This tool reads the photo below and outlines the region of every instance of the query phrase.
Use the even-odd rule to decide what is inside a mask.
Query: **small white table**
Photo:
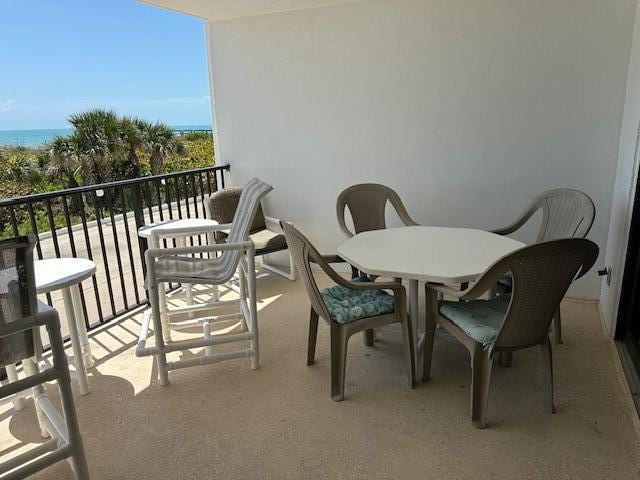
[[[67,322],[71,339],[79,385],[80,394],[86,396],[89,392],[87,374],[86,369],[92,367],[93,361],[82,306],[80,292],[81,282],[90,277],[96,272],[96,266],[93,261],[82,258],[56,258],[34,261],[35,270],[36,288],[38,294],[45,294],[62,289],[62,294]]]
[[[185,229],[201,229],[201,231],[191,232],[189,234],[179,233],[174,238],[184,241],[187,237],[196,236],[199,234],[212,234],[212,228],[219,225],[218,221],[204,218],[191,218],[189,219],[180,219],[163,221],[143,226],[138,229],[138,235],[143,238],[152,239],[152,232],[159,229],[169,233],[173,230],[179,232]],[[159,244],[151,245],[151,248],[160,248]]]
[[[411,226],[364,232],[349,239],[337,249],[339,256],[367,274],[404,279],[409,281],[408,308],[412,324],[415,345],[416,365],[418,365],[419,351],[424,348],[429,349],[425,359],[423,380],[428,380],[430,371],[430,356],[435,330],[435,316],[437,312],[437,295],[431,289],[427,290],[427,311],[424,336],[418,339],[419,282],[454,284],[473,281],[499,258],[525,246],[522,242],[481,230],[462,228]]]
[[[188,219],[180,219],[163,221],[143,226],[138,229],[138,236],[153,241],[149,248],[161,248],[160,240],[155,241],[151,233],[155,230],[162,230],[164,238],[174,238],[179,248],[186,245],[186,239],[190,237],[201,235],[206,235],[207,241],[211,244],[215,243],[213,237],[213,228],[218,226],[219,222],[214,220],[203,218],[192,218]],[[167,328],[164,329],[165,342],[171,340],[170,330],[167,315],[168,310],[167,305],[165,289],[160,287],[159,292],[159,308],[163,323]],[[193,297],[191,285],[187,284],[184,289],[188,305],[193,305]],[[214,290],[214,299],[218,300],[218,292],[217,287]],[[189,229],[189,233],[184,233],[184,229]],[[175,234],[170,233],[174,230]]]

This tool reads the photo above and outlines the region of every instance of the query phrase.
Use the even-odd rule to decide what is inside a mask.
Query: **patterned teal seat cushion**
[[[440,314],[456,325],[472,338],[483,345],[484,350],[492,348],[498,331],[507,312],[510,300],[510,295],[501,295],[489,300],[475,300],[468,302],[439,301],[439,308]]]
[[[353,290],[338,285],[321,290],[321,295],[326,306],[333,320],[338,323],[343,324],[349,323],[363,318],[387,314],[394,312],[395,308],[394,297],[381,290]],[[355,279],[354,282],[363,281],[369,281],[364,279]]]

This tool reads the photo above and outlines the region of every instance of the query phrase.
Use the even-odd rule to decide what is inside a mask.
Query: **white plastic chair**
[[[137,356],[156,356],[160,385],[167,385],[169,370],[213,363],[230,359],[247,357],[251,359],[251,367],[256,370],[259,366],[259,340],[257,316],[255,264],[255,246],[249,239],[249,232],[253,219],[263,197],[272,190],[271,186],[255,178],[245,185],[232,223],[212,227],[212,231],[228,231],[227,243],[189,247],[148,249],[145,255],[147,268],[147,280],[151,310],[145,315],[136,352]],[[238,271],[239,277],[239,298],[235,300],[216,301],[189,305],[168,310],[166,304],[163,283],[172,282],[185,284],[222,285],[230,281]],[[242,332],[211,336],[211,324],[235,319],[242,321]],[[203,338],[171,341],[170,329],[190,328],[199,325],[203,328]],[[166,355],[171,352],[205,347],[204,355],[168,363]],[[249,347],[231,351],[215,352],[213,346],[233,342],[249,342]],[[154,245],[167,235],[176,236],[176,230],[166,233],[159,229],[152,231]],[[151,317],[153,321],[156,346],[146,347]],[[237,306],[237,313],[214,315],[217,308]],[[208,254],[218,252],[219,256],[208,258],[197,258],[194,254]],[[188,228],[183,233],[191,233]],[[189,318],[185,319],[185,314],[190,314]]]
[[[0,388],[0,399],[2,403],[10,401],[21,403],[24,390],[31,389],[43,438],[50,438],[41,444],[0,464],[0,479],[23,479],[65,458],[69,461],[77,479],[89,479],[88,469],[73,399],[68,365],[60,330],[60,324],[57,312],[49,306],[37,301],[33,262],[33,247],[36,242],[35,237],[20,237],[0,242],[0,366],[11,369],[21,360],[26,378],[12,378]],[[42,325],[47,328],[51,346],[53,366],[41,372],[38,366],[42,350],[39,330]],[[57,381],[60,391],[63,417],[45,394],[43,384],[52,381]]]
[[[280,224],[280,219],[264,215],[262,208],[258,207],[251,226],[249,237],[254,243],[256,250],[256,255],[259,259],[263,269],[292,281],[296,280],[296,271],[293,257],[289,251],[289,270],[280,267],[267,262],[268,255],[289,249]],[[205,202],[205,208],[208,218],[223,223],[230,222],[235,214],[242,192],[241,188],[232,187],[214,192]],[[214,241],[221,243],[226,242],[226,234],[219,232],[214,237]]]

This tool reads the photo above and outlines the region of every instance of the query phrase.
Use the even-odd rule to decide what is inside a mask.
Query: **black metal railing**
[[[147,303],[147,296],[144,287],[144,255],[147,241],[137,236],[137,229],[145,224],[177,218],[201,218],[205,216],[204,198],[225,185],[225,171],[229,171],[229,166],[198,169],[87,186],[58,191],[0,200],[0,238],[34,233],[39,239],[36,249],[38,259],[59,257],[84,257],[95,261],[97,269],[90,282],[86,282],[80,290],[83,310],[88,329],[93,328]],[[52,304],[52,295],[47,295],[48,303]],[[190,242],[204,242],[200,237]]]

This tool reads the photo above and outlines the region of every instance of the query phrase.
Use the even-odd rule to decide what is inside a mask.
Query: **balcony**
[[[640,10],[636,1],[584,2],[463,2],[351,0],[202,1],[144,0],[159,6],[205,19],[216,130],[216,161],[232,165],[1,201],[0,217],[8,234],[35,233],[40,237],[38,257],[85,256],[95,259],[99,270],[84,285],[82,306],[96,363],[89,375],[90,396],[80,396],[74,383],[74,393],[92,478],[220,478],[225,479],[286,478],[534,478],[639,478],[640,423],[634,408],[640,389],[640,303],[636,288],[640,279],[640,196],[637,189],[640,107]],[[430,381],[407,389],[399,331],[384,327],[374,348],[365,346],[358,335],[349,344],[345,402],[331,402],[329,329],[321,322],[314,366],[306,366],[309,302],[303,284],[260,272],[257,283],[262,368],[250,371],[247,358],[172,371],[170,385],[161,387],[153,357],[137,358],[135,351],[148,307],[143,283],[145,242],[136,237],[136,228],[153,221],[204,215],[202,197],[227,184],[241,185],[256,175],[275,187],[264,203],[269,213],[295,223],[323,253],[333,253],[344,239],[335,218],[336,196],[347,186],[364,182],[384,183],[398,190],[419,224],[487,230],[506,224],[538,193],[554,188],[577,188],[590,194],[598,210],[589,236],[601,249],[595,268],[572,286],[562,304],[564,344],[553,346],[557,414],[545,414],[538,350],[519,350],[510,368],[494,366],[486,430],[472,429],[469,420],[470,367],[467,350],[442,330],[437,332]],[[0,454],[9,458],[40,442],[31,401],[22,412],[0,408]],[[63,461],[34,478],[73,478]],[[169,302],[179,307],[185,302],[179,285],[168,285]],[[170,362],[200,357],[201,349],[169,354]],[[233,332],[237,325],[230,321],[212,333]],[[220,293],[227,300],[237,295],[233,285]],[[197,299],[210,300],[208,291],[196,290]],[[195,331],[177,334],[178,340],[201,334]],[[62,311],[61,298],[45,299]],[[330,280],[318,274],[321,285]]]
[[[491,429],[473,430],[468,419],[470,375],[467,350],[443,334],[438,336],[431,381],[411,391],[406,387],[400,337],[393,329],[381,331],[376,347],[365,347],[359,336],[351,340],[348,360],[346,401],[337,404],[330,399],[330,365],[328,327],[320,325],[316,365],[306,367],[306,342],[309,305],[303,284],[260,273],[258,285],[262,354],[260,370],[250,371],[247,359],[175,371],[169,387],[160,387],[152,358],[137,358],[134,353],[144,309],[138,309],[117,317],[89,333],[96,363],[89,376],[91,395],[75,398],[92,478],[429,478],[433,476],[448,478],[494,477],[509,478],[634,478],[637,473],[637,437],[621,373],[616,367],[615,348],[603,333],[596,304],[569,300],[563,303],[566,341],[555,349],[557,415],[544,414],[537,349],[519,351],[511,368],[495,367],[489,411]],[[12,456],[40,441],[32,403],[28,402],[25,409],[12,415],[10,406],[3,407],[0,416],[0,444],[4,455]],[[72,479],[68,463],[61,462],[33,478]],[[178,290],[168,297],[175,305],[183,301]],[[236,294],[230,290],[220,292],[224,297]]]

